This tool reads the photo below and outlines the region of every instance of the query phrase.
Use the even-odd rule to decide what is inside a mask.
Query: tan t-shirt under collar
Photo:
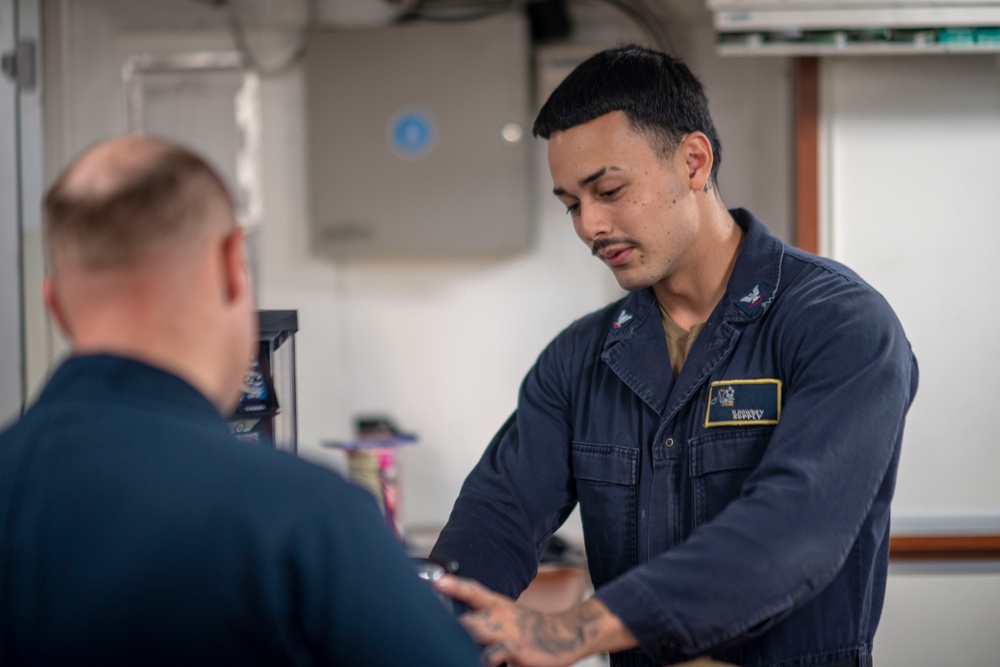
[[[659,304],[663,326],[669,353],[672,372],[675,379],[677,378],[695,341],[703,328],[705,323],[693,325],[689,332],[673,321],[661,304]]]

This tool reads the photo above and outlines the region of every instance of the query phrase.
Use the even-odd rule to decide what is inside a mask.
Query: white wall
[[[994,406],[992,382],[983,371],[1000,367],[1000,350],[993,340],[1000,323],[1000,311],[990,305],[989,293],[1000,232],[996,212],[1000,207],[997,158],[1000,148],[1000,69],[995,56],[958,56],[828,60],[822,70],[830,163],[830,243],[833,256],[851,265],[885,294],[900,316],[920,363],[921,385],[909,418],[893,509],[900,512],[991,510],[1000,516],[1000,486],[995,482],[1000,456],[988,417]]]

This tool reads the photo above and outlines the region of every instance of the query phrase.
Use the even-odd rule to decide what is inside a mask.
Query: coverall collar
[[[616,310],[604,343],[602,358],[628,386],[658,413],[663,414],[669,403],[670,412],[676,411],[700,386],[700,382],[731,352],[740,331],[732,325],[750,322],[760,317],[773,303],[779,287],[783,244],[767,230],[764,225],[745,209],[734,209],[729,212],[744,231],[745,236],[724,296],[713,310],[676,381],[670,372],[669,352],[666,345],[659,309],[652,288],[645,288],[632,293],[623,299]]]

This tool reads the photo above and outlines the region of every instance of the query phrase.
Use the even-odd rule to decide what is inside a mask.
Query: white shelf
[[[850,43],[842,45],[838,44],[808,43],[766,43],[760,45],[752,46],[740,44],[718,44],[716,48],[719,55],[726,56],[835,56],[908,55],[957,54],[971,54],[1000,53],[1000,45],[949,45],[937,43],[924,45],[880,43]]]
[[[890,8],[930,6],[952,8],[970,6],[1000,6],[1000,0],[706,0],[707,8],[714,11],[727,10],[770,9],[778,8],[787,9],[836,9],[861,6],[869,8]]]
[[[725,32],[776,31],[789,29],[818,30],[861,29],[872,27],[912,29],[929,28],[996,26],[1000,25],[1000,5],[973,7],[917,7],[838,9],[807,9],[797,10],[765,9],[715,10],[713,21],[716,29]]]

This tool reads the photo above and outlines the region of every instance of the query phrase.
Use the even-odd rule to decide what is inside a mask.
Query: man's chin
[[[623,290],[631,292],[643,289],[651,285],[653,283],[635,276],[631,276],[624,273],[615,272],[615,279],[619,285]]]

